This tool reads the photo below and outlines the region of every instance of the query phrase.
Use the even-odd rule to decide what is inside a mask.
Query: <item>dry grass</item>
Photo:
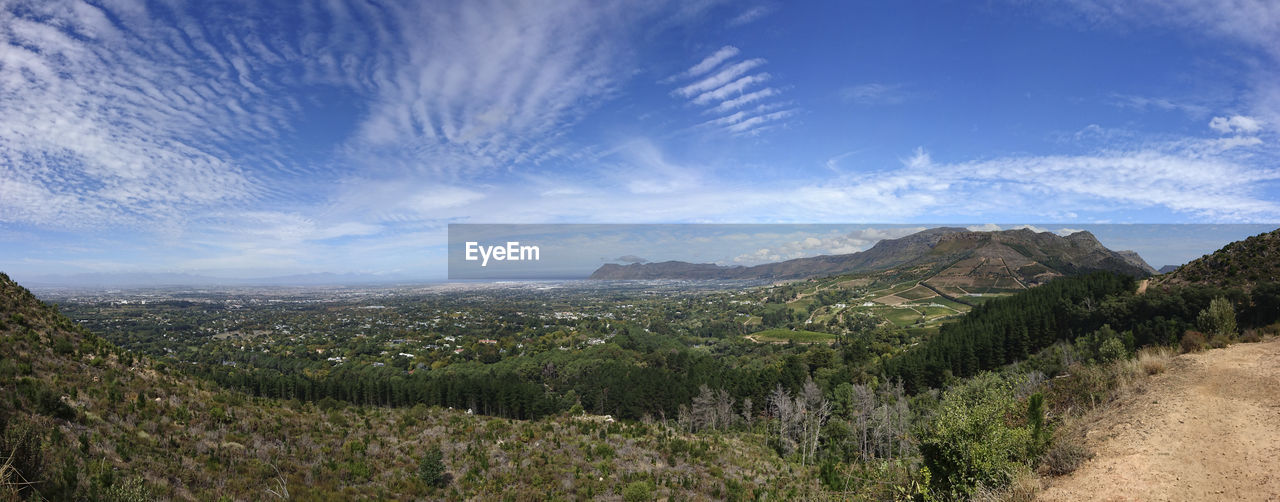
[[[1154,375],[1165,372],[1173,360],[1173,350],[1168,347],[1147,347],[1138,352],[1136,360],[1141,372],[1147,375]]]
[[[1039,478],[1028,469],[1022,469],[1015,473],[1009,485],[998,489],[994,489],[983,486],[978,487],[972,495],[971,500],[977,502],[1033,502],[1042,487]]]
[[[1052,476],[1059,476],[1071,473],[1093,456],[1092,452],[1083,444],[1080,435],[1075,433],[1063,433],[1056,436],[1050,448],[1045,454],[1042,460],[1044,472]]]
[[[1182,352],[1187,353],[1198,352],[1204,349],[1207,343],[1205,335],[1197,331],[1190,331],[1185,332],[1180,342]]]

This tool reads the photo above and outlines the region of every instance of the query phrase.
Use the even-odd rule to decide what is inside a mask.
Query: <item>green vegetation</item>
[[[420,480],[429,486],[436,487],[443,487],[447,482],[445,467],[443,460],[443,454],[439,447],[431,447],[425,454],[419,463],[418,472],[418,476]]]
[[[1132,278],[1102,272],[1061,278],[1017,294],[987,299],[972,309],[935,296],[890,306],[865,304],[890,287],[912,298],[924,294],[917,277],[843,276],[773,286],[686,290],[659,285],[539,289],[500,287],[439,293],[418,291],[346,291],[233,294],[171,292],[68,299],[61,306],[75,322],[0,276],[0,448],[11,462],[0,474],[0,492],[7,498],[86,499],[138,498],[461,499],[943,499],[987,496],[1037,472],[1067,473],[1089,457],[1063,421],[1106,402],[1127,383],[1165,370],[1173,345],[1191,350],[1279,331],[1280,285],[1257,280],[1239,288],[1210,284],[1161,284],[1138,295]]]
[[[836,337],[828,333],[824,333],[804,330],[792,330],[776,328],[753,333],[751,336],[757,341],[762,342],[786,342],[809,343],[827,343],[835,341]]]
[[[945,392],[939,410],[920,438],[920,450],[935,490],[950,497],[967,498],[980,486],[1003,486],[1009,484],[1020,467],[1027,468],[1038,456],[1037,442],[1031,426],[1022,420],[1009,424],[1009,417],[1017,417],[1027,405],[1015,396],[1015,382],[991,373],[985,373]]]

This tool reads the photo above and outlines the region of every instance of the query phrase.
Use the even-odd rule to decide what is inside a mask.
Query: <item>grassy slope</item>
[[[16,468],[0,475],[0,499],[31,495],[33,489],[48,498],[263,500],[285,487],[293,498],[311,500],[459,498],[533,500],[617,497],[627,485],[648,489],[653,496],[679,498],[738,498],[769,492],[772,498],[812,494],[817,487],[763,444],[760,435],[748,433],[689,436],[655,424],[612,424],[564,416],[529,422],[475,416],[452,410],[336,407],[325,411],[312,404],[253,398],[219,389],[152,360],[135,356],[75,327],[71,322],[0,273],[0,423],[4,449],[15,452]],[[452,482],[443,489],[429,487],[416,478],[418,459],[431,446],[440,446]]]

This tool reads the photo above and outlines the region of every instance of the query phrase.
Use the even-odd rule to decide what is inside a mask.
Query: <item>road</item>
[[[1280,501],[1280,338],[1257,343],[1233,345],[1227,348],[1176,357],[1169,370],[1146,381],[1146,392],[1136,393],[1101,412],[1086,433],[1086,443],[1097,455],[1070,475],[1051,480],[1039,498],[1048,501],[1263,500]]]

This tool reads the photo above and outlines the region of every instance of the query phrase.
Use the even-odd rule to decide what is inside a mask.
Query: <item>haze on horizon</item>
[[[0,270],[14,275],[181,273],[222,277],[268,277],[325,272],[400,277],[443,277],[447,223],[804,223],[1003,224],[1047,222],[1066,227],[1103,223],[1268,223],[1280,221],[1280,10],[1265,0],[1234,1],[1229,9],[1200,1],[913,2],[908,6],[742,2],[394,2],[156,2],[9,1],[0,6]],[[1211,233],[1185,246],[1206,253],[1234,239]]]

